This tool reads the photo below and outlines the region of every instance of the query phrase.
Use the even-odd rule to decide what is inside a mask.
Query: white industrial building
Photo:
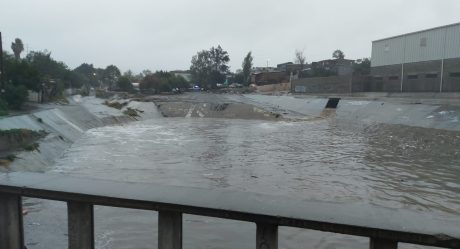
[[[398,92],[456,92],[460,91],[460,23],[449,25],[401,35],[379,40],[373,42],[372,47],[372,57],[371,61],[373,80],[369,90],[377,91]]]

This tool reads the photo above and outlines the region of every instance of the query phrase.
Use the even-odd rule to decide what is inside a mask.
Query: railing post
[[[158,221],[158,249],[182,249],[182,213],[166,211],[160,211]]]
[[[278,226],[270,224],[258,223],[257,222],[256,243],[257,249],[277,249],[278,247]]]
[[[0,248],[17,249],[23,249],[24,247],[23,227],[22,210],[22,199],[19,195],[5,194],[0,194]]]
[[[398,242],[389,240],[382,239],[370,238],[370,249],[397,249],[398,245]]]
[[[94,249],[94,212],[92,204],[76,202],[67,202],[68,210],[68,235],[69,249]]]

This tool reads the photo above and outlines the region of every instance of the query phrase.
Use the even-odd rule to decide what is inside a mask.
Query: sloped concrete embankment
[[[377,124],[403,125],[415,127],[428,128],[455,131],[460,131],[460,101],[455,102],[450,100],[446,101],[440,100],[437,101],[413,99],[395,100],[387,98],[368,100],[348,98],[344,98],[340,100],[336,109],[332,114],[329,111],[327,116],[335,118],[338,124],[349,124],[355,126],[365,127]],[[266,109],[271,108],[288,111],[299,116],[320,117],[324,115],[325,107],[329,99],[324,97],[306,97],[298,98],[291,96],[277,96],[247,95],[246,97],[256,105]]]
[[[140,110],[145,109],[144,114],[138,117],[134,117],[123,114],[123,110],[112,110],[112,108],[102,105],[103,100],[94,98],[89,98],[76,101],[72,100],[69,105],[55,106],[49,109],[29,114],[0,119],[0,130],[21,129],[29,130],[39,133],[46,133],[46,135],[37,142],[39,146],[33,150],[15,150],[7,152],[14,154],[16,158],[7,165],[0,166],[0,171],[46,171],[47,167],[53,164],[55,159],[61,156],[64,151],[69,147],[89,129],[110,125],[120,125],[141,119],[162,116],[157,112],[154,103],[141,103],[131,102],[128,106]]]

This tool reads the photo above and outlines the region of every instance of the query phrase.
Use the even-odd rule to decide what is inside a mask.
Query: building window
[[[399,80],[399,76],[389,76],[389,78],[387,79],[392,80]]]
[[[456,78],[460,77],[460,72],[452,72],[448,75],[453,78]]]
[[[389,52],[390,50],[390,45],[389,44],[385,44],[384,49],[385,52]]]
[[[418,79],[418,75],[408,75],[407,78],[409,80],[414,80]]]
[[[420,46],[422,47],[426,47],[427,45],[427,39],[428,38],[424,37],[420,39]]]
[[[377,81],[382,81],[383,79],[384,78],[380,76],[376,76],[372,78]]]
[[[429,73],[425,75],[425,78],[431,78],[429,79],[438,78],[438,73]]]

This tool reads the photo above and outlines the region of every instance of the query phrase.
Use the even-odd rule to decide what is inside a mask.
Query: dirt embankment
[[[36,140],[45,136],[47,132],[43,131],[34,131],[26,129],[11,129],[9,130],[0,130],[0,153],[16,149],[22,148],[26,149],[30,147],[31,143],[35,142]]]
[[[9,166],[13,161],[17,159],[16,155],[14,155],[13,151],[39,151],[39,145],[38,140],[46,136],[46,132],[42,130],[40,131],[34,131],[26,129],[11,129],[7,130],[0,130],[0,166]]]

